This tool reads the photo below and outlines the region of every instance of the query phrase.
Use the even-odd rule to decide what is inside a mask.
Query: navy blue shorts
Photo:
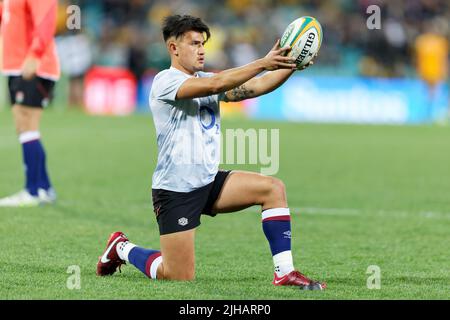
[[[201,224],[200,219],[202,214],[213,216],[217,215],[211,211],[214,204],[219,196],[226,179],[231,171],[219,170],[215,177],[214,181],[205,186],[189,192],[177,192],[160,189],[152,189],[153,205],[159,227],[160,235],[168,234],[177,232],[186,231],[197,227]]]

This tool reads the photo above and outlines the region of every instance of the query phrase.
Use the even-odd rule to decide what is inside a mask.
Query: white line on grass
[[[309,207],[290,207],[291,213],[298,214],[324,215],[333,216],[355,216],[367,214],[374,214],[378,216],[386,216],[398,218],[406,218],[419,215],[419,217],[433,219],[446,219],[450,220],[450,212],[422,211],[389,210],[383,209],[367,209],[345,208],[331,208]],[[256,208],[250,208],[246,210],[255,211],[260,211]]]
[[[328,216],[355,216],[374,215],[384,217],[407,218],[414,217],[418,217],[430,219],[439,219],[450,220],[450,212],[440,212],[427,210],[415,211],[381,209],[336,208],[306,207],[290,207],[291,214],[304,214]],[[117,211],[117,208],[130,209],[137,210],[141,209],[147,211],[152,209],[151,203],[142,204],[144,203],[114,203],[107,201],[104,203],[99,204],[102,209],[108,208],[112,204]],[[80,203],[76,201],[64,200],[60,200],[57,204],[68,207],[75,206],[79,207]],[[260,208],[255,206],[242,211],[260,212]],[[96,204],[90,203],[84,203],[86,206],[91,207]]]

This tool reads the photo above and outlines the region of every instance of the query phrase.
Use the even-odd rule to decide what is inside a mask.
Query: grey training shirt
[[[224,94],[214,95],[199,98],[176,100],[177,91],[183,83],[192,76],[172,67],[157,73],[152,84],[149,102],[156,130],[158,150],[157,166],[153,175],[152,184],[152,189],[162,189],[179,192],[188,192],[204,186],[212,182],[218,170],[220,159],[220,118],[219,101],[224,99]],[[214,73],[197,72],[195,76],[200,77],[211,77]]]

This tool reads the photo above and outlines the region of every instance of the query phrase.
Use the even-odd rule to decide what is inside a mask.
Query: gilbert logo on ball
[[[281,47],[289,46],[291,49],[287,56],[295,57],[297,66],[300,67],[307,65],[319,50],[321,46],[323,35],[322,29],[320,24],[314,17],[305,16],[295,20],[287,27],[282,36],[280,42]]]

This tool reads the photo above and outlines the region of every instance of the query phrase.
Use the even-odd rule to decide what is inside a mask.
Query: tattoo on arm
[[[237,87],[232,89],[233,90],[228,91],[226,95],[229,101],[240,101],[249,98],[255,97],[255,93],[253,89],[248,89],[244,84],[242,85]]]

